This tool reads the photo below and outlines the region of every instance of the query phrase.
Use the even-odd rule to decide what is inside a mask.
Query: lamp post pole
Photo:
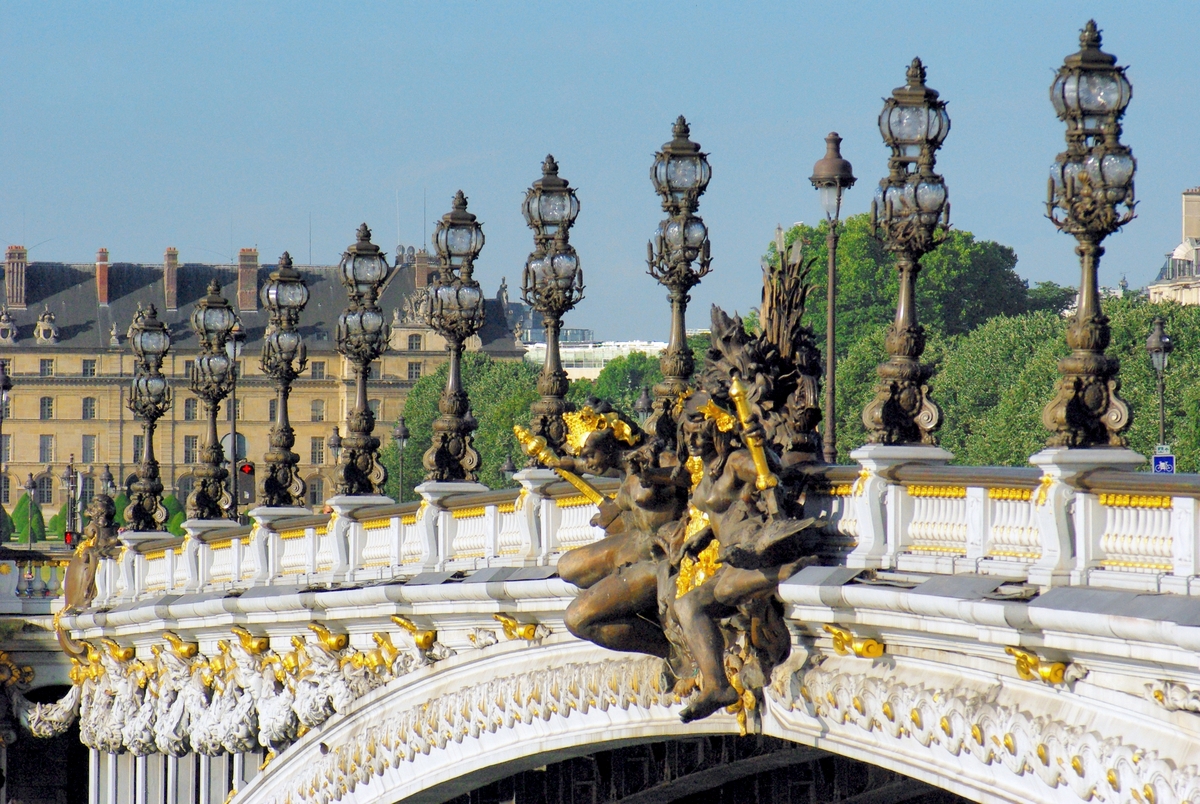
[[[1170,336],[1166,333],[1164,321],[1161,317],[1155,317],[1153,324],[1152,332],[1147,341],[1147,349],[1157,376],[1157,385],[1159,408],[1159,445],[1166,445],[1165,430],[1165,371],[1167,367],[1169,354],[1173,351],[1174,346]]]
[[[654,409],[646,423],[646,429],[672,445],[675,439],[674,403],[689,386],[694,362],[686,337],[686,308],[690,299],[689,292],[710,270],[710,244],[706,226],[695,211],[711,177],[711,169],[698,143],[689,140],[690,129],[682,114],[673,125],[673,137],[656,155],[651,171],[651,179],[662,200],[662,209],[669,217],[660,223],[653,241],[648,244],[648,273],[667,289],[671,310],[671,330],[668,345],[661,359],[663,381],[654,386]]]
[[[441,267],[437,281],[430,285],[423,305],[427,324],[447,340],[450,356],[447,384],[439,401],[440,416],[434,421],[432,443],[422,458],[428,482],[476,481],[480,458],[472,443],[475,423],[469,419],[468,397],[462,386],[461,359],[464,342],[479,330],[484,321],[485,307],[479,283],[473,279],[473,264],[484,244],[482,228],[475,215],[467,211],[467,198],[458,190],[451,211],[438,221],[433,239]]]
[[[32,581],[33,577],[32,568],[32,545],[34,538],[32,521],[32,516],[30,516],[28,525],[27,536],[27,566],[25,575],[27,596],[32,595]],[[30,473],[23,487],[30,500],[30,508],[35,505],[39,505],[35,496],[37,489],[32,473]]]
[[[558,166],[552,155],[548,155],[542,166],[543,174],[528,191],[522,209],[528,225],[534,232],[535,250],[529,257],[523,274],[522,299],[542,316],[547,346],[544,364],[538,379],[538,388],[541,398],[532,404],[532,433],[545,438],[551,450],[560,451],[567,434],[562,414],[571,408],[564,398],[568,389],[568,379],[561,363],[559,339],[563,316],[583,299],[583,279],[578,257],[569,242],[569,230],[579,212],[579,202],[568,182],[558,176]],[[537,457],[531,457],[532,465],[538,465]]]
[[[398,418],[392,432],[392,436],[398,448],[399,466],[398,491],[397,502],[403,502],[405,494],[404,451],[408,440],[411,434],[409,428],[407,428],[404,417],[402,416]]]
[[[835,463],[837,459],[835,406],[836,350],[836,258],[839,235],[840,209],[844,190],[853,186],[856,180],[850,163],[841,156],[840,149],[841,138],[835,131],[825,137],[827,154],[816,163],[810,181],[819,192],[820,200],[828,221],[827,244],[827,290],[825,420],[823,454],[826,463]]]
[[[229,468],[230,498],[228,502],[228,514],[230,519],[236,522],[239,518],[238,510],[237,431],[237,405],[236,388],[239,375],[239,363],[246,334],[239,323],[235,323],[225,344],[225,352],[229,361],[230,393],[230,443]]]
[[[217,419],[221,401],[232,391],[234,371],[233,360],[227,352],[230,336],[237,319],[228,301],[221,296],[219,282],[214,278],[208,287],[208,294],[196,305],[190,321],[200,343],[201,353],[194,363],[190,380],[192,392],[204,401],[207,424],[205,441],[195,473],[198,480],[186,501],[187,518],[192,519],[221,519],[231,502],[226,497],[224,457],[218,433]]]
[[[158,320],[155,305],[150,305],[147,309],[136,312],[130,331],[130,342],[135,355],[135,375],[128,407],[142,423],[145,443],[143,459],[137,470],[137,480],[131,485],[130,504],[126,509],[124,517],[129,529],[135,532],[150,532],[163,530],[167,520],[167,512],[162,503],[163,488],[159,474],[159,466],[154,453],[154,435],[158,421],[171,406],[171,388],[160,370],[163,360],[171,345],[170,335],[165,326]]]
[[[298,330],[299,317],[308,300],[309,292],[302,276],[294,269],[290,255],[285,251],[261,292],[262,302],[269,312],[269,324],[262,348],[261,365],[263,372],[275,382],[277,396],[277,421],[270,434],[269,449],[264,458],[266,472],[261,484],[261,505],[267,507],[300,507],[305,501],[305,484],[298,471],[299,456],[292,450],[296,439],[288,416],[288,402],[292,383],[307,366],[306,348]]]
[[[1123,67],[1116,67],[1116,57],[1101,50],[1101,35],[1093,20],[1080,33],[1080,51],[1067,57],[1051,85],[1051,99],[1060,120],[1065,121],[1067,150],[1056,156],[1048,186],[1047,214],[1056,228],[1075,237],[1081,265],[1081,282],[1078,308],[1067,329],[1067,342],[1073,352],[1057,364],[1061,377],[1055,395],[1043,412],[1043,425],[1053,433],[1047,443],[1052,447],[1125,447],[1124,432],[1131,422],[1127,404],[1119,397],[1119,361],[1105,354],[1110,338],[1109,320],[1101,311],[1097,268],[1104,252],[1101,241],[1134,218],[1134,174],[1137,166],[1130,149],[1119,141],[1123,116],[1132,92]]]
[[[8,360],[1,360],[0,365],[0,477],[7,478],[6,465],[11,459],[9,451],[4,449],[3,423],[8,416],[8,410],[10,402],[10,393],[13,386],[12,380],[7,371]]]
[[[881,234],[886,249],[895,254],[900,283],[895,318],[885,337],[889,360],[879,366],[875,398],[862,411],[870,443],[889,445],[935,444],[934,433],[941,423],[941,411],[929,396],[927,383],[932,370],[919,362],[925,347],[925,333],[918,321],[916,306],[916,279],[921,267],[920,258],[944,241],[949,224],[949,207],[944,179],[934,172],[937,152],[949,131],[951,123],[937,92],[925,85],[926,70],[920,59],[914,59],[908,68],[906,85],[892,91],[879,118],[879,127],[886,145],[890,148],[889,175],[881,181],[872,204],[872,225]]]
[[[388,474],[378,458],[379,439],[373,436],[375,418],[368,401],[367,384],[370,366],[388,347],[390,330],[377,303],[379,288],[387,276],[389,268],[382,252],[371,240],[371,231],[364,222],[358,229],[356,242],[345,251],[339,266],[339,272],[348,294],[349,306],[339,317],[336,334],[338,351],[353,365],[355,374],[355,406],[347,420],[347,434],[343,439],[344,449],[336,471],[338,495],[373,495],[384,490]]]

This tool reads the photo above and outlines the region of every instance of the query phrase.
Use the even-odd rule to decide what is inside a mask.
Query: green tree
[[[0,543],[4,543],[10,541],[15,531],[15,526],[13,520],[7,511],[0,505]]]
[[[30,544],[31,536],[33,542],[44,541],[46,534],[46,527],[39,504],[34,504],[28,493],[25,493],[14,507],[12,518],[18,542]]]
[[[124,517],[124,513],[130,502],[127,493],[122,490],[114,500],[114,505],[115,511],[114,524],[118,527],[124,527],[126,524]]]
[[[608,402],[616,409],[628,415],[634,415],[634,404],[642,392],[643,387],[652,388],[663,379],[658,356],[651,356],[641,352],[633,352],[628,355],[615,358],[606,364],[591,387],[590,393],[597,398]]]
[[[535,386],[539,368],[523,361],[498,361],[480,352],[468,352],[463,355],[462,370],[464,388],[469,396],[472,413],[480,425],[474,435],[474,444],[481,457],[479,481],[495,489],[509,485],[500,469],[509,455],[518,466],[525,461],[511,428],[516,424],[527,425],[530,419],[530,404],[539,397]],[[422,456],[432,443],[432,422],[439,414],[437,405],[448,375],[448,364],[443,364],[438,370],[417,380],[406,399],[404,413],[411,435],[404,454],[406,497],[413,500],[412,488],[423,480],[425,473],[422,463]],[[381,453],[381,458],[389,473],[389,492],[394,493],[399,477],[399,453],[391,443]]]
[[[1028,307],[1030,312],[1037,312],[1041,311],[1060,314],[1074,303],[1077,292],[1074,287],[1061,286],[1051,281],[1037,282],[1028,292]]]
[[[67,511],[67,505],[65,502],[46,524],[47,535],[55,539],[60,540],[65,538]]]

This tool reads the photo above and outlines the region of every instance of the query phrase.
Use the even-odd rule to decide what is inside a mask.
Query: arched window
[[[313,507],[323,504],[325,499],[324,484],[324,480],[318,476],[307,481],[308,495],[309,505]]]
[[[321,422],[325,421],[325,405],[324,400],[313,400],[311,404],[311,421],[316,422]]]
[[[381,413],[381,400],[377,399],[369,399],[368,404],[369,408],[377,421],[380,419]]]
[[[44,475],[36,480],[36,487],[35,498],[37,503],[41,505],[48,505],[53,503],[53,478],[48,475]]]
[[[185,503],[192,491],[194,486],[194,478],[190,475],[186,475],[177,479],[176,484],[176,498]]]

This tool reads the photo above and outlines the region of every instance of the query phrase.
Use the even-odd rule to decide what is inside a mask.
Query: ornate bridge
[[[928,785],[975,802],[1200,801],[1200,608],[1188,593],[1197,580],[1197,478],[1162,478],[1114,468],[979,469],[865,458],[861,467],[814,468],[806,511],[826,516],[826,566],[806,568],[779,586],[794,646],[758,697],[747,696],[729,711],[686,725],[659,659],[604,650],[567,634],[562,616],[576,589],[555,576],[557,556],[602,534],[587,524],[597,507],[545,471],[526,472],[519,491],[445,494],[445,484],[427,490],[421,504],[367,507],[171,541],[135,544],[102,564],[95,607],[62,623],[94,648],[73,670],[74,687],[56,706],[30,706],[15,692],[17,710],[36,735],[60,732],[78,715],[81,738],[89,750],[92,802],[241,802],[449,800],[472,791],[511,789],[544,766],[559,775],[554,800],[603,800],[628,793],[663,801],[782,767],[827,768],[823,775],[791,770],[781,778],[824,778],[820,801],[901,801],[929,793]],[[649,756],[672,746],[734,746],[755,760],[710,777],[683,768],[678,788],[666,759],[651,762],[634,787],[596,770],[603,757]],[[871,765],[871,784],[836,787],[833,756]]]

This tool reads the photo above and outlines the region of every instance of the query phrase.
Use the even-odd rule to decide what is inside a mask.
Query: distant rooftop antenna
[[[427,188],[423,188],[423,225],[422,250],[424,250],[428,244],[427,237]]]

